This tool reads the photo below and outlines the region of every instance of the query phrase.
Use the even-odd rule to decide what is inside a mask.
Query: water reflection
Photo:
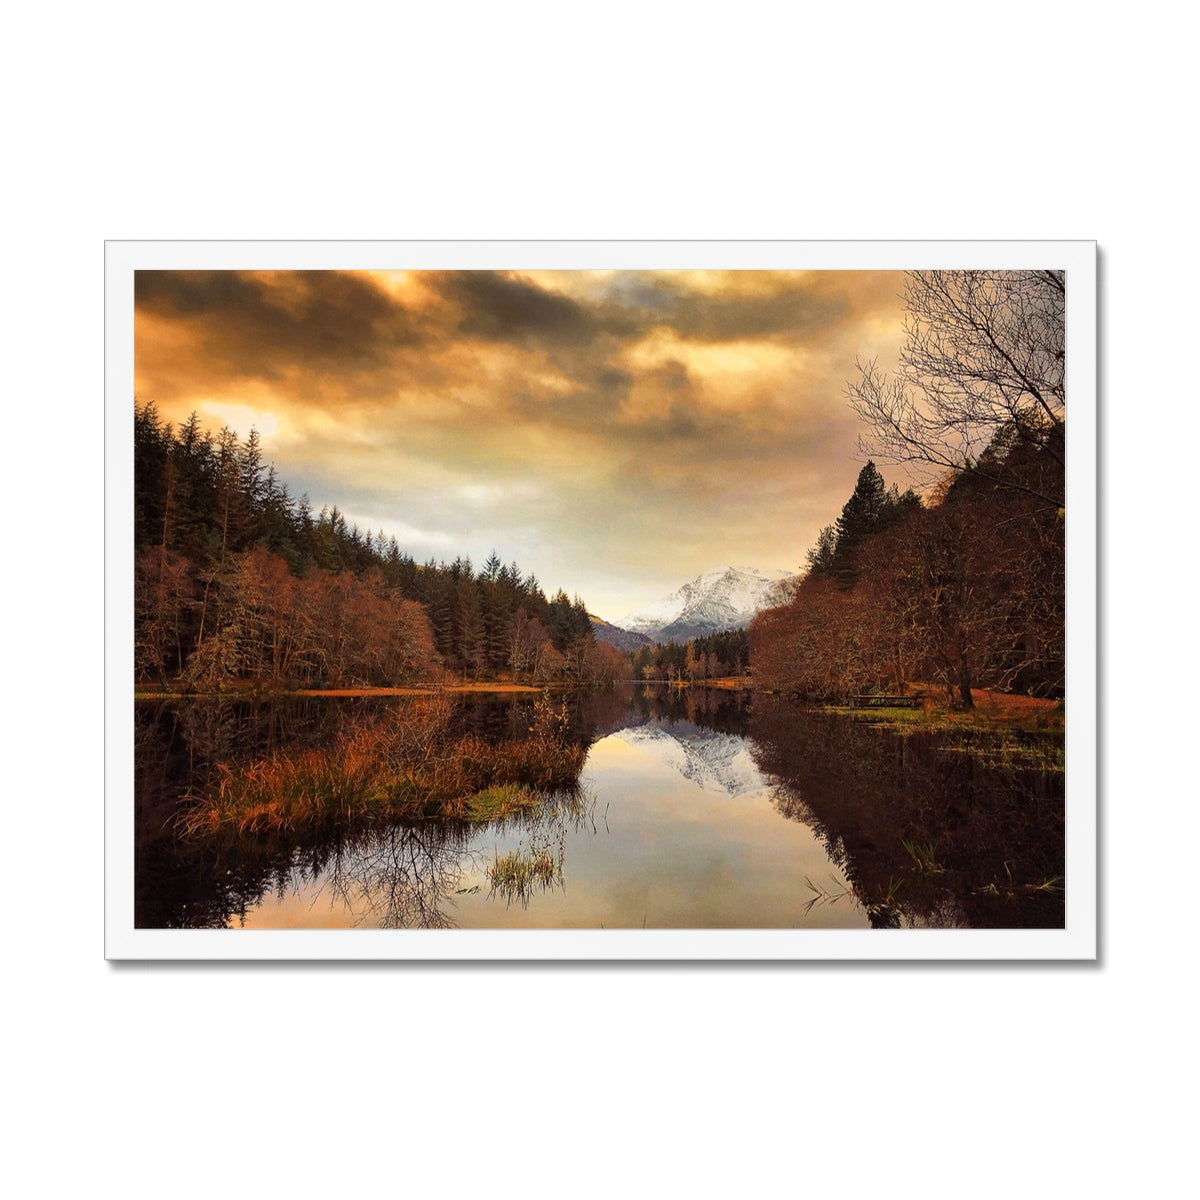
[[[780,703],[756,703],[749,723],[760,766],[780,782],[773,802],[781,815],[810,827],[845,874],[875,927],[924,926],[952,928],[1062,927],[1064,919],[1064,794],[1062,773],[998,763],[985,742],[967,748],[930,733],[896,734],[886,729]]]
[[[462,876],[467,839],[461,829],[440,827],[428,822],[422,826],[396,826],[373,833],[332,858],[325,873],[322,890],[330,913],[341,910],[354,915],[354,923],[388,929],[415,928],[448,928],[453,926],[444,909]],[[297,893],[303,891],[303,880],[294,883]],[[319,874],[311,882],[323,883]]]
[[[201,702],[139,706],[136,753],[136,923],[141,927],[595,928],[972,927],[1062,926],[1063,803],[1062,776],[1006,764],[916,734],[908,737],[763,697],[640,688],[616,694],[572,699],[571,736],[590,747],[579,788],[560,793],[540,808],[482,824],[447,820],[263,836],[178,840],[171,821],[186,797],[212,785],[223,768],[263,753],[330,740],[349,715],[397,706],[397,701]],[[460,728],[496,743],[522,736],[529,726],[529,701],[519,697],[472,697],[455,708]]]
[[[636,727],[626,728],[611,736],[665,765],[701,789],[737,796],[762,789],[766,781],[756,765],[747,738],[733,734],[716,732],[691,722],[669,721],[659,719]]]

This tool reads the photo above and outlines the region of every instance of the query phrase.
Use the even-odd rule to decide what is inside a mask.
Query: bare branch
[[[846,386],[850,404],[871,430],[859,440],[864,456],[931,468],[931,472],[967,471],[1039,497],[1060,508],[1063,502],[1061,483],[1065,421],[1065,278],[1061,271],[972,271],[912,271],[905,276],[907,313],[899,370],[893,379],[880,372],[875,361],[855,363],[860,377]],[[997,447],[1014,445],[1004,433],[1011,430],[1022,445],[1058,466],[1032,482],[1002,470]]]

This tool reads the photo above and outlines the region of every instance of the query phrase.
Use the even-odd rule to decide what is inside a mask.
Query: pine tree
[[[886,507],[887,491],[883,478],[871,460],[859,472],[854,491],[845,505],[836,523],[837,540],[831,572],[842,586],[849,586],[857,578],[858,570],[854,560],[857,552],[863,541],[870,533]]]
[[[837,542],[837,532],[835,526],[831,524],[824,527],[819,534],[817,544],[806,553],[806,562],[810,572],[820,574],[831,574],[834,568]]]

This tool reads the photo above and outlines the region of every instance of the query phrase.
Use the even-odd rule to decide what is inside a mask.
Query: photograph
[[[114,754],[106,797],[107,957],[1084,958],[1095,957],[1095,243],[1084,242],[902,243],[108,243],[106,253],[107,712]]]
[[[17,8],[12,25],[8,309],[10,841],[22,913],[11,921],[14,998],[10,1175],[38,1194],[87,1195],[116,1163],[122,1197],[185,1200],[276,1191],[526,1194],[544,1179],[571,1196],[870,1195],[917,1181],[926,1198],[1177,1192],[1190,1122],[1174,1085],[1193,1063],[1186,853],[1195,843],[1186,694],[1197,655],[1187,536],[1200,410],[1177,364],[1194,336],[1190,42],[1162,22],[1085,22],[1068,7],[385,5],[296,6]],[[533,1117],[532,1165],[513,1156],[524,1114]]]

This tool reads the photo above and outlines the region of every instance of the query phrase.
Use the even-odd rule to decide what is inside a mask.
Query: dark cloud
[[[844,322],[853,312],[845,298],[837,295],[821,295],[801,290],[778,295],[729,297],[691,296],[681,302],[672,315],[672,325],[682,337],[706,341],[792,338],[807,337]]]
[[[188,326],[210,364],[223,364],[231,374],[276,381],[292,368],[328,373],[364,372],[387,367],[397,350],[417,348],[434,334],[427,320],[409,311],[366,276],[332,271],[301,271],[278,274],[234,271],[137,271],[135,278],[135,304],[138,311]]]
[[[635,378],[631,373],[606,366],[600,370],[595,383],[599,389],[609,392],[627,393]]]
[[[556,350],[605,342],[612,346],[639,338],[652,329],[667,325],[682,337],[702,341],[719,341],[810,336],[851,319],[855,307],[834,273],[819,273],[803,284],[778,282],[770,273],[742,273],[761,285],[760,290],[733,291],[723,294],[694,290],[675,277],[657,277],[623,272],[612,279],[599,299],[582,301],[520,275],[490,271],[433,272],[423,277],[438,294],[454,305],[459,315],[455,332],[469,337]]]
[[[503,414],[510,421],[536,421],[546,426],[592,436],[601,433],[612,443],[641,444],[651,440],[694,437],[711,418],[699,413],[699,389],[684,365],[675,359],[635,372],[614,368],[602,357],[594,362],[581,355],[574,363],[563,364],[570,379],[578,385],[569,391],[536,397],[525,391],[511,392]]]
[[[670,392],[692,392],[692,381],[685,365],[675,359],[671,359],[646,373],[648,381]]]
[[[556,345],[586,342],[602,332],[602,326],[588,307],[567,296],[541,287],[525,277],[500,272],[468,270],[427,274],[423,279],[439,294],[458,309],[457,333],[490,341],[503,341],[524,346],[534,342]]]
[[[853,317],[855,308],[847,289],[848,280],[844,273],[830,272],[815,273],[802,281],[781,278],[777,272],[731,272],[735,286],[720,294],[689,287],[676,276],[658,277],[630,274],[618,275],[606,290],[608,300],[629,310],[627,324],[632,317],[640,331],[666,324],[681,337],[708,342],[806,337],[834,327]]]
[[[138,271],[134,290],[138,312],[180,330],[186,344],[171,343],[166,362],[152,362],[154,348],[147,342],[142,360],[166,381],[181,376],[185,354],[214,390],[237,381],[288,382],[293,397],[301,402],[378,405],[415,386],[443,396],[492,376],[491,346],[536,356],[572,388],[557,387],[563,418],[590,410],[596,420],[616,419],[636,380],[623,356],[647,334],[663,331],[694,345],[760,341],[784,345],[834,337],[855,325],[857,315],[845,273],[827,272],[796,279],[760,272],[732,273],[728,291],[699,286],[687,277],[622,273],[582,299],[565,272],[561,289],[519,274],[490,271],[420,272],[402,298],[368,275],[348,272]],[[681,362],[637,369],[637,386],[699,398]],[[519,382],[512,390],[537,395],[536,389]],[[565,398],[578,391],[585,400]]]
[[[891,355],[900,316],[897,276],[848,272],[607,273],[462,271],[424,273],[230,272],[139,272],[136,280],[137,394],[158,401],[169,419],[183,419],[194,406],[211,421],[271,419],[280,432],[267,451],[294,489],[354,511],[370,527],[398,528],[410,550],[517,556],[542,578],[608,601],[609,618],[635,606],[634,574],[652,589],[640,603],[723,560],[793,566],[843,504],[856,477],[855,421],[842,396],[856,354]]]

